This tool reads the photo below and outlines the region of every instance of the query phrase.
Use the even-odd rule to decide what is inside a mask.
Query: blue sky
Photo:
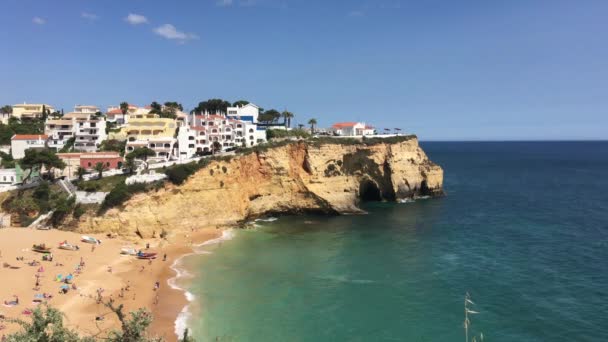
[[[364,121],[382,129],[398,127],[427,140],[593,139],[608,138],[608,1],[450,1],[362,0],[193,0],[189,1],[115,0],[1,0],[0,5],[2,16],[0,67],[0,104],[27,102],[46,102],[68,111],[76,104],[94,104],[104,107],[126,100],[139,106],[155,101],[175,100],[192,109],[200,100],[218,97],[230,100],[247,99],[265,108],[288,109],[296,114],[296,123],[315,117],[323,127],[337,121]]]

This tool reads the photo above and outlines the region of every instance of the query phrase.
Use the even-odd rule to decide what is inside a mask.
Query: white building
[[[39,134],[33,135],[27,135],[15,134],[11,139],[11,152],[14,159],[22,159],[25,155],[25,150],[32,148],[45,148],[47,143],[48,135]]]
[[[0,169],[0,186],[5,186],[12,185],[16,183],[17,183],[17,173],[15,168],[11,168],[13,169]]]
[[[21,104],[16,104],[12,106],[13,109],[12,116],[17,118],[21,120],[22,119],[29,119],[40,118],[43,114],[43,109],[50,113],[54,112],[54,108],[50,105],[46,104],[28,104],[25,103]]]
[[[98,112],[100,112],[100,110],[97,106],[89,105],[76,105],[74,108],[74,113],[81,113],[94,114]]]
[[[92,152],[96,151],[100,144],[107,138],[105,118],[94,115],[97,111],[92,111],[97,107],[91,108],[78,108],[82,111],[69,113],[58,119],[48,119],[45,123],[45,132],[49,137],[48,146],[54,148],[59,149],[63,148],[69,139],[75,138],[74,145],[74,149],[82,151]]]
[[[179,128],[178,137],[178,159],[186,159],[198,155],[222,151],[238,147],[250,147],[266,141],[266,132],[263,130],[258,130],[256,124],[248,121],[236,120],[226,116],[205,114],[192,117],[192,124],[189,126],[183,126]]]
[[[355,137],[368,136],[375,135],[375,129],[371,126],[364,123],[356,122],[341,122],[333,125],[329,130],[330,133],[339,136],[346,136]]]
[[[227,107],[227,117],[232,119],[244,121],[248,121],[254,123],[258,122],[259,111],[259,107],[252,103],[243,106],[233,107]]]
[[[74,137],[75,129],[75,120],[71,119],[47,119],[45,123],[45,134],[49,136],[48,143],[49,147],[59,149],[63,148],[65,144],[70,138]]]
[[[8,124],[9,120],[12,115],[13,114],[0,112],[0,122],[3,124]]]
[[[80,113],[77,112],[65,114],[64,118],[72,118],[74,121],[74,134],[75,138],[74,145],[74,149],[79,151],[92,152],[96,152],[102,142],[107,139],[106,126],[106,120],[104,117],[96,116],[90,112],[82,112]]]
[[[149,106],[143,107],[139,107],[135,105],[129,104],[128,109],[124,115],[120,107],[121,106],[112,106],[108,107],[106,114],[107,120],[109,122],[117,123],[119,125],[124,125],[129,123],[130,116],[135,115],[142,115],[149,114],[152,108]]]

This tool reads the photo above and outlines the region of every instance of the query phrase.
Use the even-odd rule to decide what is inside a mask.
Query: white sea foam
[[[190,319],[192,315],[189,310],[190,305],[186,305],[178,315],[176,320],[175,323],[175,334],[179,337],[177,338],[182,337],[184,332],[187,327],[187,324]]]
[[[255,222],[273,222],[279,219],[275,217],[270,217],[268,218],[260,218],[255,220]]]
[[[176,272],[176,276],[168,279],[167,284],[173,289],[178,290],[183,292],[185,297],[189,303],[193,302],[196,298],[195,295],[185,289],[177,284],[179,279],[188,278],[194,276],[182,267],[183,258],[193,255],[207,254],[211,254],[211,252],[206,250],[195,248],[193,253],[186,254],[175,260],[171,266],[171,269]],[[190,304],[187,304],[178,315],[174,324],[174,331],[177,336],[181,337],[187,327],[188,321],[192,315],[190,311]],[[223,231],[220,237],[206,241],[193,247],[201,247],[221,243],[221,242],[233,239],[235,235],[235,231],[232,229],[228,229]]]

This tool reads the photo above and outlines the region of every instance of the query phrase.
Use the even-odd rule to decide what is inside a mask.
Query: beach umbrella
[[[61,288],[59,289],[69,289],[69,285],[63,285],[59,287]]]

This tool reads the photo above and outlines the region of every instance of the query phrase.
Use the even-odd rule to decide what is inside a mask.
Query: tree
[[[136,164],[134,158],[126,158],[125,161],[125,169],[126,167],[129,171],[129,175],[132,175],[134,172],[136,168]]]
[[[214,141],[212,145],[213,154],[214,153],[221,151],[222,147],[221,143],[217,142],[219,141]]]
[[[151,108],[150,113],[155,114],[160,114],[162,110],[162,105],[155,101],[153,101],[150,105]]]
[[[103,162],[97,162],[94,167],[94,169],[97,173],[98,171],[98,179],[101,179],[103,176],[103,172],[109,169],[108,168]]]
[[[7,105],[0,107],[0,113],[5,114],[12,114],[12,106],[8,105]]]
[[[156,156],[156,153],[151,149],[147,147],[139,147],[141,148],[137,148],[133,151],[127,154],[125,158],[128,160],[129,159],[142,159],[147,162],[147,158]]]
[[[108,341],[113,342],[143,342],[162,341],[159,339],[151,339],[146,337],[146,333],[153,320],[152,314],[148,311],[144,309],[140,309],[130,313],[130,317],[126,316],[123,311],[124,305],[120,304],[116,307],[111,301],[103,304],[107,307],[116,315],[121,325],[121,331],[111,331],[108,337]]]
[[[277,122],[281,116],[280,112],[274,109],[269,110],[262,113],[258,116],[258,121],[268,124],[275,122]]]
[[[87,170],[84,168],[79,166],[76,171],[77,177],[78,175],[78,180],[81,181],[83,180],[83,176],[87,173]]]
[[[113,151],[121,153],[121,154],[124,153],[125,148],[126,144],[126,141],[121,141],[114,139],[107,139],[109,140],[104,140],[100,145],[100,151]]]
[[[45,104],[44,106],[43,104],[42,109],[41,117],[43,121],[46,121],[48,115],[47,114],[47,110]]]
[[[128,112],[129,106],[130,105],[126,102],[121,102],[120,105],[120,109],[123,115],[124,115]]]
[[[221,99],[210,99],[206,101],[199,102],[198,106],[192,111],[197,114],[207,113],[214,114],[219,114],[221,113],[226,114],[227,108],[231,106],[231,102],[226,101]]]
[[[24,158],[19,161],[19,163],[22,169],[28,169],[30,170],[27,176],[23,178],[23,184],[27,181],[31,175],[34,169],[42,170],[43,167],[47,169],[48,173],[52,176],[52,172],[53,168],[64,169],[67,165],[52,151],[48,149],[39,150],[33,149],[26,149]]]
[[[183,107],[182,104],[179,103],[174,101],[168,101],[164,103],[164,105],[165,107],[174,108],[180,111],[183,111]]]
[[[295,115],[291,112],[287,111],[283,111],[281,114],[284,120],[285,126],[286,127],[288,128],[291,127],[291,120],[294,116]]]
[[[241,100],[237,101],[233,103],[233,107],[242,107],[247,105],[251,102],[244,100]]]
[[[317,124],[317,120],[313,118],[309,120],[308,123],[310,125],[311,129],[311,134],[314,134],[314,129]]]
[[[8,320],[19,325],[24,330],[7,336],[5,342],[36,342],[40,341],[51,342],[94,342],[93,338],[80,338],[78,334],[74,331],[70,330],[64,326],[63,321],[64,315],[58,310],[50,307],[46,304],[42,304],[33,309],[31,322],[17,319]]]

